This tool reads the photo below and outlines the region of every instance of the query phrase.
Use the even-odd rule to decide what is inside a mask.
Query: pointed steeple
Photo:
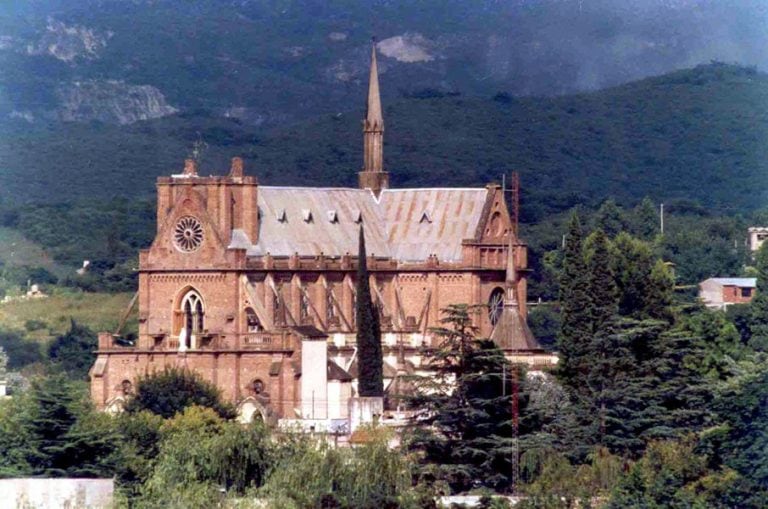
[[[506,276],[506,293],[501,314],[491,333],[491,337],[501,349],[510,352],[533,352],[542,350],[541,346],[531,331],[521,311],[517,295],[518,287],[518,273],[516,256],[517,248],[515,238],[511,236],[508,246]]]
[[[368,95],[366,112],[366,116],[363,122],[364,146],[364,164],[363,169],[359,174],[359,188],[364,189],[370,189],[377,197],[382,189],[388,188],[388,173],[383,170],[383,142],[384,124],[381,103],[375,40],[372,45]]]
[[[372,45],[370,70],[369,77],[369,87],[368,94],[365,131],[372,130],[378,130],[383,131],[383,121],[380,96],[378,74],[376,51],[375,41]]]

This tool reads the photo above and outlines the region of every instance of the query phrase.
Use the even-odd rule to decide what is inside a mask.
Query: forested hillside
[[[556,98],[517,98],[502,92],[486,99],[446,95],[431,89],[385,106],[387,127],[385,156],[394,186],[446,185],[451,186],[479,185],[500,180],[503,173],[518,169],[522,177],[526,218],[531,221],[581,202],[594,204],[609,196],[632,204],[649,195],[657,201],[696,200],[713,211],[731,214],[760,208],[768,197],[768,76],[748,68],[713,63],[597,92]],[[21,121],[5,127],[0,153],[0,196],[5,204],[73,202],[84,198],[106,201],[117,195],[134,199],[152,197],[155,177],[178,171],[197,138],[209,145],[202,158],[203,173],[219,173],[228,167],[227,160],[234,155],[245,155],[247,170],[267,185],[355,185],[361,158],[360,110],[319,117],[284,128],[262,131],[234,119],[225,119],[198,112],[136,123],[128,126],[70,123],[42,127]]]

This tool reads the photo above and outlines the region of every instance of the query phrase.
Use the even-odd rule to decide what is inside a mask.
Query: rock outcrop
[[[176,113],[177,109],[169,104],[162,93],[156,87],[148,85],[130,85],[117,80],[99,81],[92,81],[74,82],[61,86],[57,92],[60,100],[60,106],[57,112],[58,117],[64,121],[88,121],[95,120],[108,123],[129,124],[137,121],[163,117]]]

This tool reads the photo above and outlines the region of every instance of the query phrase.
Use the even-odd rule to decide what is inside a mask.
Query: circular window
[[[186,216],[179,219],[174,229],[173,236],[174,243],[178,249],[184,252],[192,252],[198,249],[202,243],[203,239],[203,230],[202,226],[198,220],[191,216]]]
[[[504,290],[501,288],[497,288],[492,291],[489,300],[489,318],[492,325],[496,325],[500,318],[503,311],[504,303]]]

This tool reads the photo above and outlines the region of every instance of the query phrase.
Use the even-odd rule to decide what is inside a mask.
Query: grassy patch
[[[15,267],[24,266],[43,267],[55,274],[61,276],[65,270],[56,263],[41,246],[27,239],[19,232],[10,228],[0,227],[0,259],[5,265]]]
[[[113,294],[101,293],[67,292],[58,292],[46,298],[24,301],[17,301],[0,304],[0,328],[23,330],[28,338],[40,341],[47,341],[68,330],[71,318],[95,331],[114,331],[133,295],[132,293],[117,293]],[[137,313],[135,308],[122,332],[137,331]]]

